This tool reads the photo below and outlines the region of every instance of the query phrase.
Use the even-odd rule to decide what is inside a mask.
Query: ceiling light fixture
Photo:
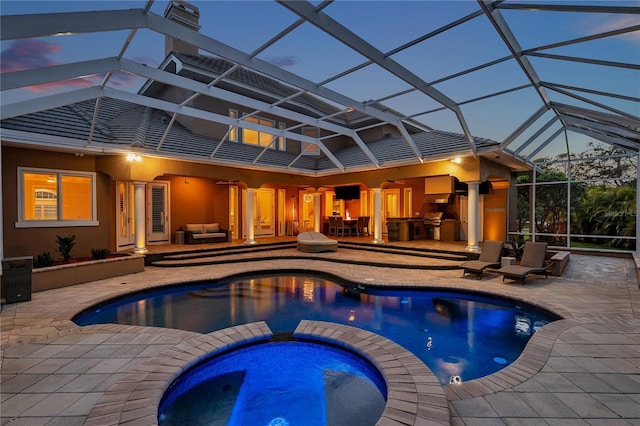
[[[461,163],[461,159],[460,157],[456,157],[450,160],[452,163],[459,164]]]
[[[129,153],[126,157],[129,162],[141,162],[142,158],[141,156],[133,153]]]

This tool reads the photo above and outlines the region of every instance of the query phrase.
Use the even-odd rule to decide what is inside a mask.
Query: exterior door
[[[382,202],[383,206],[382,217],[382,223],[383,233],[387,232],[386,222],[387,218],[396,217],[401,217],[400,200],[400,189],[386,189],[382,191]]]
[[[117,200],[116,210],[117,230],[116,242],[117,246],[117,250],[133,247],[135,243],[134,210],[134,187],[132,183],[119,181],[116,182]]]
[[[413,217],[413,213],[412,192],[412,188],[404,188],[403,191],[403,216],[406,217]]]
[[[148,182],[147,187],[147,240],[149,244],[156,243],[170,243],[169,191],[169,182]]]
[[[271,236],[275,235],[275,190],[271,188],[267,188],[265,189],[259,189],[255,190],[254,211],[255,222],[254,236]]]
[[[238,217],[238,187],[233,185],[229,186],[229,231],[232,239],[236,239],[240,238],[239,236]]]
[[[277,235],[282,236],[286,235],[286,190],[282,189],[278,189],[278,231]]]
[[[301,200],[301,204],[299,210],[301,214],[300,217],[299,232],[314,231],[315,217],[315,200],[313,194],[305,191],[299,191],[299,200]]]

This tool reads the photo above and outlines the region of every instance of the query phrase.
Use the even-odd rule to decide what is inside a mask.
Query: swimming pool
[[[116,299],[85,310],[73,319],[79,325],[110,323],[166,327],[206,333],[236,325],[264,320],[274,332],[291,332],[303,319],[335,322],[355,326],[381,335],[401,345],[421,359],[433,372],[441,383],[455,383],[489,375],[505,367],[516,359],[536,330],[559,317],[526,304],[504,299],[454,291],[393,288],[363,288],[315,274],[295,272],[278,274],[254,274],[249,277],[237,277],[215,282],[181,285],[155,289]]]
[[[160,404],[158,418],[160,425],[272,425],[276,426],[295,425],[315,426],[356,424],[362,426],[375,425],[384,410],[386,399],[386,388],[384,380],[378,370],[362,358],[343,349],[317,343],[288,341],[287,342],[263,343],[242,348],[205,361],[188,370],[171,385]]]

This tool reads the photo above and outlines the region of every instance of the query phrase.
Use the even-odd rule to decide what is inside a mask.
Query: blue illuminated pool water
[[[175,286],[133,295],[92,308],[73,319],[79,325],[113,323],[174,328],[206,333],[236,325],[264,320],[273,332],[293,331],[302,319],[328,321],[352,325],[381,335],[403,346],[425,362],[442,383],[466,381],[496,372],[512,362],[518,357],[535,331],[558,317],[521,303],[471,294],[447,291],[392,289],[368,289],[360,291],[346,288],[323,277],[308,275],[291,275],[281,276],[267,275],[222,282]]]
[[[384,410],[386,399],[386,387],[380,373],[362,358],[341,349],[310,342],[280,342],[250,346],[207,361],[186,372],[170,387],[160,405],[158,417],[159,425],[230,425],[316,426],[333,425],[375,425]]]

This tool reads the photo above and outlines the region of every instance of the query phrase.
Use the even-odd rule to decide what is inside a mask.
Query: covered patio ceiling
[[[1,111],[3,142],[53,144],[30,132],[6,125],[12,120],[67,106],[82,105],[90,128],[88,140],[77,141],[78,146],[102,152],[116,152],[131,147],[95,140],[106,112],[103,99],[164,111],[170,117],[151,154],[196,160],[197,156],[176,148],[172,150],[169,136],[177,116],[183,115],[272,134],[317,145],[327,166],[307,165],[301,156],[273,162],[273,168],[324,170],[328,174],[426,162],[456,155],[504,154],[504,158],[529,163],[554,156],[581,154],[593,141],[636,153],[640,147],[640,10],[639,2],[575,1],[532,2],[479,0],[450,2],[424,1],[225,2],[171,2],[199,12],[201,28],[196,32],[163,17],[168,2],[150,1],[109,2],[33,2],[3,1],[1,24],[2,52]],[[203,85],[165,70],[164,36],[175,37],[198,47],[202,55],[227,61],[232,66]],[[189,103],[197,96],[210,96],[252,108],[255,114],[272,113],[299,124],[286,129],[277,129],[194,108]],[[279,94],[271,92],[267,102],[219,88],[241,69],[270,78],[284,88]],[[214,163],[225,150],[245,150],[246,164],[257,165],[266,155],[267,148],[233,146],[222,139],[205,156]],[[193,95],[174,103],[149,97],[143,89],[153,82],[183,88]],[[26,41],[38,41],[40,46],[65,48],[65,55],[18,61],[18,49],[27,47]],[[385,124],[395,126],[402,138],[367,143],[359,135],[365,130]],[[333,151],[329,142],[334,136],[349,137],[358,154]],[[317,139],[294,132],[301,126],[315,126],[330,134]],[[301,112],[290,107],[302,99],[317,101],[318,108]],[[63,147],[72,137],[57,140]],[[408,155],[393,156],[400,150]]]

